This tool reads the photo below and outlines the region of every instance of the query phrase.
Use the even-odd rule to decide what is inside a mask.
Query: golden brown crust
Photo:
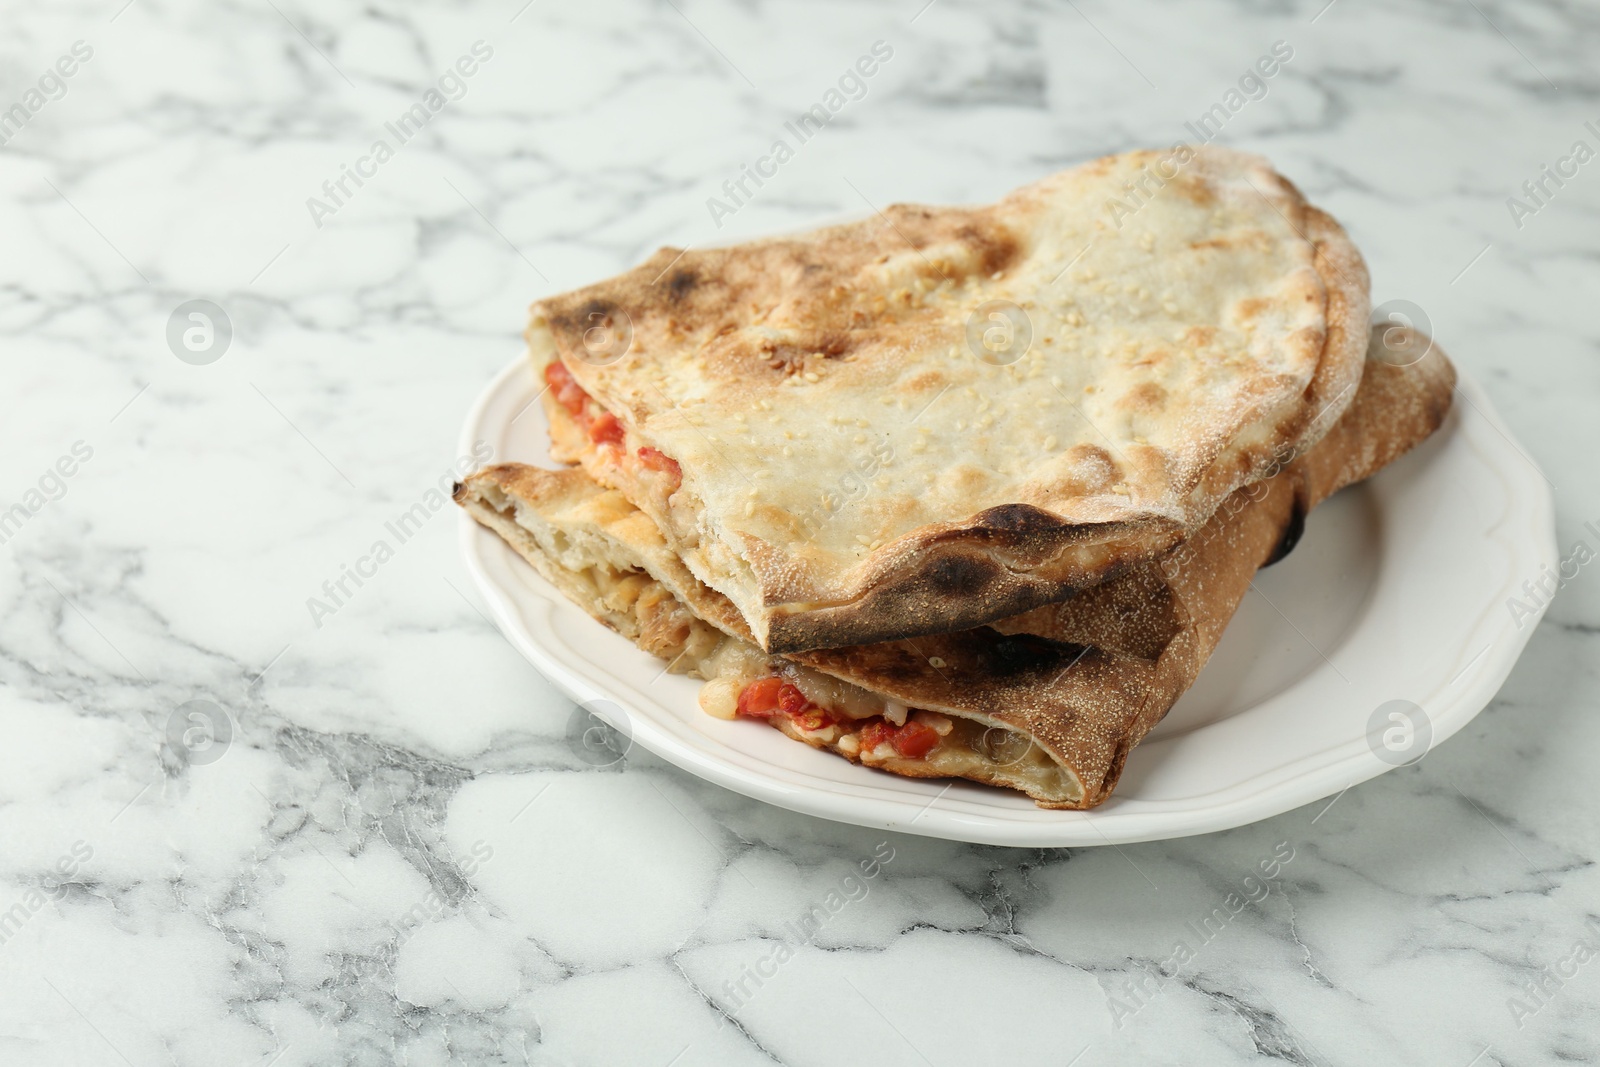
[[[633,580],[624,573],[631,564],[620,559],[608,568],[605,562],[608,546],[660,538],[649,518],[613,493],[608,499],[589,479],[571,477],[575,472],[550,472],[520,464],[501,464],[480,470],[455,487],[453,499],[483,525],[494,531],[558,590],[593,616],[652,654],[672,662],[687,649],[712,647],[721,636],[708,619],[742,624],[742,620],[719,595],[709,590],[680,589]],[[525,521],[529,512],[543,517],[539,523]],[[573,539],[591,541],[588,545],[572,545]]]
[[[561,458],[576,461],[650,513],[696,576],[733,600],[765,649],[787,651],[958,630],[1060,599],[1165,552],[1202,523],[1229,493],[1315,441],[1348,404],[1360,373],[1367,309],[1366,269],[1343,231],[1258,159],[1208,147],[1129,219],[1109,226],[1100,205],[1125,175],[1149,169],[1154,153],[1109,157],[977,208],[894,207],[863,223],[725,249],[664,251],[620,278],[535,304],[528,339],[537,369],[556,359],[627,429],[626,449],[657,448],[682,462],[683,489],[656,500],[631,470],[589,446],[552,394],[545,396]],[[977,305],[1009,294],[1024,302],[1038,338],[1015,364],[992,366],[966,351],[967,316]]]
[[[1236,492],[1180,551],[1070,600],[968,632],[847,649],[822,650],[794,655],[795,660],[914,706],[955,714],[979,712],[1036,740],[1076,775],[1085,793],[1073,799],[1035,797],[1044,807],[1092,807],[1108,798],[1131,751],[1197,678],[1259,568],[1282,556],[1282,547],[1310,508],[1343,486],[1362,480],[1428,437],[1441,425],[1451,406],[1455,375],[1443,352],[1435,347],[1421,363],[1403,369],[1371,358],[1354,403],[1318,445],[1271,477]]]
[[[1435,348],[1414,366],[1398,367],[1383,361],[1384,346],[1375,341],[1355,401],[1318,445],[1261,481],[1234,493],[1199,532],[1173,553],[1067,600],[961,633],[793,654],[787,660],[898,702],[1033,739],[1055,760],[1062,773],[1051,777],[1017,773],[1004,761],[970,765],[959,776],[1025,791],[1044,807],[1090,808],[1110,796],[1130,752],[1197,677],[1258,569],[1290,549],[1306,512],[1331,493],[1378,470],[1438,429],[1449,412],[1455,378],[1450,362]],[[742,617],[727,599],[700,584],[667,547],[657,528],[622,498],[575,471],[551,472],[509,464],[474,474],[458,499],[494,485],[567,531],[593,531],[614,539],[699,615],[730,635],[748,640]],[[890,758],[872,764],[909,777],[945,774],[927,762]],[[789,735],[859,761],[860,755],[792,729]],[[1407,352],[1429,349],[1425,343],[1390,345]]]

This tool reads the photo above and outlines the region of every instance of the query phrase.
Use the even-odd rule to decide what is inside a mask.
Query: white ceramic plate
[[[1537,616],[1515,621],[1506,601],[1558,560],[1548,482],[1511,438],[1477,385],[1463,376],[1454,411],[1439,433],[1404,459],[1313,511],[1303,540],[1286,560],[1262,572],[1197,683],[1132,754],[1113,799],[1091,812],[1044,811],[1017,794],[973,784],[906,779],[859,766],[793,741],[763,724],[713,719],[696,706],[697,681],[663,673],[662,664],[569,603],[495,536],[462,514],[461,537],[467,565],[508,639],[552,682],[649,750],[692,773],[753,798],[822,818],[949,839],[1017,846],[1077,846],[1150,840],[1203,833],[1259,820],[1330,795],[1421,755],[1465,725],[1496,693],[1535,627]],[[497,460],[551,466],[546,425],[528,364],[520,359],[493,380],[468,415],[460,449],[484,440]],[[1377,709],[1397,699],[1421,708],[1409,751],[1404,724]]]

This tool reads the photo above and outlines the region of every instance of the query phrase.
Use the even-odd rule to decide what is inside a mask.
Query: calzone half
[[[650,517],[579,470],[550,471],[514,463],[487,468],[458,485],[455,499],[572,600],[679,671],[705,678],[700,704],[714,715],[760,720],[805,743],[887,771],[915,777],[957,777],[1021,790],[1046,808],[1091,808],[1111,795],[1129,752],[1195,680],[1259,568],[1293,548],[1308,510],[1338,488],[1367,477],[1439,428],[1451,405],[1454,371],[1442,353],[1415,338],[1397,347],[1390,327],[1390,348],[1377,341],[1354,402],[1319,443],[1278,471],[1232,494],[1196,533],[1170,553],[1066,600],[963,632],[775,656],[759,650],[739,609],[685,568]],[[1428,355],[1402,368],[1380,357],[1394,350]]]
[[[857,223],[724,248],[661,251],[625,275],[533,304],[527,338],[561,461],[574,462],[650,516],[695,578],[728,598],[761,648],[785,653],[965,629],[1051,602],[1157,556],[1203,525],[1222,501],[1314,444],[1350,403],[1361,372],[1369,310],[1367,270],[1344,231],[1259,158],[1219,148],[1180,148],[1102,158],[978,207],[892,206]]]

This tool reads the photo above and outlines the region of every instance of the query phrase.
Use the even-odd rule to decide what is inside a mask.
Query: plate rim
[[[691,742],[643,709],[654,701],[616,679],[637,701],[601,686],[536,640],[523,609],[491,573],[482,545],[504,545],[463,511],[456,520],[464,561],[502,634],[545,678],[575,702],[613,701],[628,718],[623,727],[633,741],[685,771],[746,796],[797,812],[848,824],[952,840],[1013,847],[1076,847],[1170,839],[1208,833],[1256,822],[1334,795],[1395,768],[1374,756],[1360,739],[1337,744],[1203,794],[1162,801],[1140,801],[1139,811],[1119,810],[1116,797],[1092,811],[964,809],[958,798],[930,817],[928,812],[957,785],[950,782],[928,799],[933,780],[894,779],[892,784],[865,779],[847,790],[819,788],[819,781],[768,763],[763,770],[730,762]],[[1490,618],[1502,598],[1521,591],[1511,583],[1558,562],[1553,499],[1543,472],[1510,433],[1481,387],[1457,364],[1457,393],[1469,402],[1452,406],[1457,425],[1445,447],[1472,447],[1486,468],[1498,474],[1506,494],[1505,511],[1479,532],[1504,546],[1508,564],[1505,581],[1479,614],[1463,622],[1462,639],[1487,628],[1494,634],[1455,674],[1416,699],[1429,707],[1430,751],[1466,726],[1495,697],[1544,615],[1548,600],[1515,630]],[[459,445],[463,451],[492,436],[483,432],[488,410],[517,374],[531,374],[526,355],[521,353],[486,384],[468,410]],[[1468,432],[1478,423],[1495,432],[1490,436]],[[554,611],[559,593],[552,590],[544,611]],[[1226,719],[1191,731],[1199,734],[1231,721]],[[990,788],[962,782],[962,789]],[[1292,694],[1294,685],[1269,700]]]

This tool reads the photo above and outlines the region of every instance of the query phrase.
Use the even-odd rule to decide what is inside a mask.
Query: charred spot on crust
[[[1304,533],[1307,510],[1302,499],[1297,495],[1290,515],[1278,542],[1272,553],[1262,566],[1271,566],[1286,557],[1296,546]]]
[[[937,560],[928,571],[927,579],[932,591],[941,596],[960,597],[975,596],[989,586],[997,576],[998,566],[988,559],[961,555],[954,555]]]
[[[675,303],[679,302],[697,285],[699,280],[694,271],[686,269],[681,269],[673,273],[668,284],[668,288],[671,300]]]
[[[1026,537],[1045,534],[1058,528],[1062,523],[1058,518],[1034,506],[1021,503],[1009,503],[985,510],[976,517],[978,526],[992,531],[1009,533]]]
[[[802,614],[775,617],[762,647],[772,653],[793,653],[816,649],[896,641],[907,631],[907,620],[917,620],[916,633],[932,635],[968,630],[979,622],[956,608],[960,605],[980,605],[986,618],[1007,618],[1038,607],[1051,598],[1035,584],[1006,583],[1007,569],[985,557],[953,556],[935,561],[926,572],[909,581],[896,581],[876,588],[853,607],[869,609],[858,617],[825,621]]]
[[[592,298],[571,310],[551,311],[548,320],[553,333],[581,338],[585,330],[596,323],[607,319],[619,310],[618,306],[614,301]]]
[[[964,226],[958,232],[959,238],[973,247],[976,251],[980,271],[985,274],[992,274],[1009,266],[1017,257],[1020,251],[1016,238],[1008,231],[998,227],[987,230],[972,226]]]
[[[1003,678],[1021,675],[1062,671],[1087,654],[1088,646],[1074,643],[1057,641],[1031,634],[1016,634],[1006,635],[984,626],[981,631],[983,640],[978,643],[982,671]]]

